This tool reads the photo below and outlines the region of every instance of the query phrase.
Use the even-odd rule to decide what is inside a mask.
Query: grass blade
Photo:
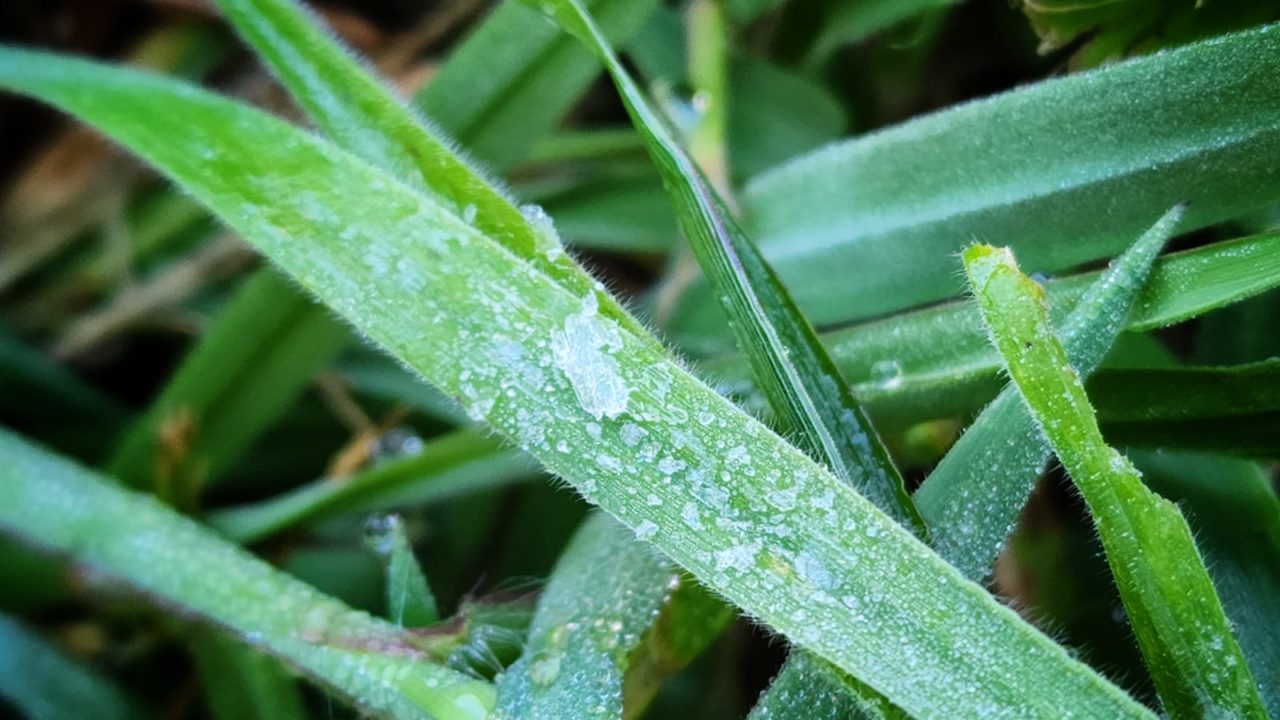
[[[385,461],[347,478],[324,478],[256,504],[216,511],[206,519],[214,528],[241,543],[252,543],[292,527],[340,515],[431,503],[498,487],[535,476],[538,470],[528,457],[503,445],[501,441],[477,430],[463,430],[431,440],[419,454]]]
[[[1280,444],[1280,361],[1270,360],[1241,366],[1221,367],[1131,368],[1097,373],[1088,385],[1090,396],[1096,397],[1097,415],[1108,437],[1115,443],[1147,447],[1175,447],[1183,449],[1202,449],[1263,458],[1274,457]]]
[[[1194,453],[1166,451],[1145,451],[1132,454],[1148,485],[1184,509],[1222,601],[1272,717],[1280,716],[1280,645],[1272,641],[1273,622],[1280,614],[1280,504],[1266,474],[1256,464],[1224,457]]]
[[[418,563],[400,518],[394,514],[371,521],[369,540],[376,552],[382,557],[386,573],[387,615],[397,627],[421,628],[436,622],[440,619],[439,612],[425,575]]]
[[[194,625],[189,631],[191,650],[209,711],[215,720],[306,720],[307,716],[295,680],[278,660],[242,643],[217,629]]]
[[[1192,203],[1178,231],[1208,226],[1269,205],[1280,197],[1280,176],[1272,171],[1280,152],[1280,68],[1268,61],[1280,50],[1280,26],[1273,25],[1227,36],[1094,71],[1045,82],[949,110],[800,157],[754,180],[745,191],[743,205],[748,227],[808,317],[820,326],[869,317],[960,294],[952,258],[968,238],[1010,238],[1029,271],[1056,272],[1076,264],[1117,253],[1156,216],[1181,201]],[[724,334],[705,287],[687,296],[672,332],[695,343],[700,335]]]
[[[81,116],[161,169],[374,339],[631,528],[641,528],[668,556],[746,611],[870,685],[908,712],[932,717],[982,710],[991,715],[1018,716],[1072,705],[1083,714],[1149,718],[1150,713],[964,578],[916,538],[812,460],[679,367],[671,358],[598,313],[593,295],[575,297],[488,237],[373,166],[279,120],[170,80],[46,54],[7,49],[0,52],[0,85],[38,96]],[[792,521],[780,529],[777,512],[789,512]],[[808,620],[817,614],[826,619],[821,629]],[[651,488],[658,505],[636,488]]]
[[[8,616],[0,615],[0,696],[30,720],[64,720],[85,719],[120,720],[144,718],[150,715],[108,681],[83,665],[67,657],[58,649]]]
[[[1175,717],[1266,717],[1258,692],[1187,525],[1176,506],[1145,488],[1131,462],[1104,443],[1078,374],[1049,323],[1042,289],[1019,271],[1009,250],[975,245],[964,252],[965,269],[996,346],[1006,360],[1008,371],[1027,407],[1089,506],[1136,636],[1166,709]]]
[[[783,433],[796,433],[816,458],[900,523],[924,535],[926,531],[887,452],[812,329],[750,239],[738,227],[718,193],[699,168],[674,139],[576,0],[562,0],[544,5],[565,29],[590,46],[608,70],[673,199],[681,225],[701,266],[714,285],[736,333],[739,346],[753,368],[753,375],[763,388]]]
[[[271,270],[257,273],[222,311],[142,419],[131,427],[107,465],[109,472],[134,487],[154,486],[160,496],[189,507],[198,488],[217,479],[254,442],[261,430],[275,422],[310,381],[312,370],[331,361],[349,340],[349,331],[313,300],[292,290],[290,281]]]
[[[497,718],[522,718],[621,717],[623,712],[623,685],[629,656],[638,646],[680,580],[674,566],[650,548],[636,543],[631,532],[605,515],[596,514],[583,524],[561,557],[540,599],[523,656],[499,678]]]
[[[877,424],[896,428],[932,418],[972,411],[997,394],[1002,385],[1000,358],[987,339],[978,309],[969,302],[955,302],[821,334],[829,353]],[[1161,257],[1139,296],[1125,329],[1129,332],[1142,332],[1187,320],[1280,286],[1280,233],[1232,240]],[[1058,327],[1101,273],[1090,272],[1046,282],[1052,319]],[[735,379],[748,377],[747,367],[740,359],[726,357],[705,364],[713,376]]]
[[[435,717],[474,720],[484,717],[494,699],[490,685],[423,661],[425,653],[414,645],[414,637],[327,597],[245,553],[146,496],[125,491],[71,463],[51,455],[13,435],[0,432],[0,528],[110,576],[125,580],[139,591],[231,629],[247,641],[285,659],[366,709],[401,718]]]
[[[471,36],[464,40],[413,103],[468,150],[469,155],[496,171],[504,171],[531,152],[537,140],[550,134],[600,72],[597,60],[573,40],[540,20],[539,13],[512,1],[500,4]],[[621,45],[636,35],[659,2],[655,0],[592,0],[591,10],[612,42]]]
[[[967,576],[979,582],[991,572],[996,556],[1004,545],[1052,452],[1014,388],[1008,386],[979,416],[915,493],[915,501],[934,535],[934,548]],[[1183,214],[1180,207],[1166,213],[1105,271],[1075,306],[1060,332],[1070,362],[1081,377],[1088,377],[1102,361],[1122,331],[1134,303],[1158,255]]]
[[[748,720],[884,720],[906,717],[899,710],[888,703],[878,694],[819,659],[802,652],[793,652],[748,716]]]
[[[152,481],[160,464],[181,469],[187,478],[160,478],[163,484],[185,486],[213,480],[292,404],[311,377],[351,343],[348,331],[291,285],[263,269],[249,281],[193,349],[145,418],[132,429],[108,466],[114,475],[134,484]],[[506,144],[500,152],[482,155],[489,163],[510,164],[559,118],[595,73],[593,60],[567,42],[531,43],[526,23],[522,26],[505,7],[485,24],[418,98],[428,106],[502,102],[505,115],[523,122],[507,128]],[[312,49],[373,103],[371,108],[342,107],[348,94],[318,73],[312,51],[285,70],[294,75],[311,71],[320,85],[312,99],[333,99],[334,124],[344,131],[343,119],[357,123],[361,117],[406,115],[387,108],[378,88],[360,71],[350,76],[349,60],[325,37]],[[280,53],[289,49],[286,30],[294,30],[294,39],[315,38],[315,32],[292,7],[275,2],[275,19],[287,27],[253,26],[258,35],[280,35]],[[504,96],[505,88],[478,83],[476,79],[499,69],[525,79],[543,78],[538,96]],[[162,427],[189,427],[182,420],[189,411],[197,432],[176,463],[158,452]],[[466,142],[484,136],[484,115],[436,117],[445,130]],[[614,2],[617,32],[624,34],[638,26],[644,2]],[[397,150],[394,139],[368,142],[392,156]],[[500,57],[481,51],[491,43],[507,48]],[[254,345],[258,338],[272,340],[265,348]],[[559,35],[551,27],[543,35]],[[516,7],[515,17],[528,11]],[[412,128],[402,128],[414,140]],[[532,123],[534,113],[543,119]]]

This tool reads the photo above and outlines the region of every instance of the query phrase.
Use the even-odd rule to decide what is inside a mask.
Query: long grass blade
[[[164,487],[176,486],[188,496],[200,485],[215,483],[222,471],[291,406],[312,376],[331,362],[339,351],[352,343],[349,331],[292,285],[264,269],[247,282],[202,337],[145,417],[131,430],[108,465],[112,474],[136,485],[159,482]],[[497,11],[455,55],[417,100],[429,107],[480,103],[516,123],[504,122],[504,142],[481,156],[500,167],[516,162],[541,134],[548,132],[597,71],[593,59],[567,42],[554,41],[555,30],[547,28],[541,42],[519,20],[524,8]],[[373,118],[392,120],[400,134],[371,125],[372,138],[348,137],[376,161],[426,163],[414,154],[415,141],[434,148],[435,137],[411,126],[416,120],[372,80],[330,39],[311,25],[294,5],[276,2],[262,6],[275,11],[257,18],[242,16],[250,31],[275,48],[277,60],[297,52],[283,70],[296,81],[315,80],[304,95],[343,137]],[[443,130],[468,143],[484,141],[494,118],[479,114],[437,116]],[[645,2],[610,2],[613,29],[621,38],[636,30],[643,18]],[[537,84],[538,95],[504,94],[508,87],[479,81],[500,72]],[[500,55],[483,50],[496,45],[504,49]],[[366,107],[355,102],[359,97],[371,103]],[[241,16],[250,5],[238,4]],[[173,448],[174,434],[183,441]]]
[[[224,626],[248,642],[285,659],[361,707],[397,718],[419,718],[425,713],[441,719],[478,720],[485,717],[495,698],[490,685],[426,661],[413,636],[351,609],[257,559],[146,496],[126,491],[82,468],[50,454],[5,431],[0,433],[0,528],[110,576],[124,580],[143,593]]]
[[[1002,387],[1000,358],[988,341],[978,309],[969,302],[953,302],[821,334],[831,356],[877,424],[896,429],[920,421],[973,411],[995,396]],[[1125,328],[1129,332],[1142,332],[1188,320],[1280,286],[1280,234],[1271,233],[1214,244],[1161,257],[1139,296]],[[1051,316],[1058,327],[1101,273],[1092,272],[1046,281]],[[743,384],[750,371],[741,358],[726,356],[703,363],[710,375],[722,378],[738,393],[752,392]]]
[[[1178,231],[1202,228],[1270,205],[1280,198],[1280,175],[1273,172],[1280,149],[1280,68],[1270,61],[1280,49],[1280,26],[1272,25],[1214,39],[1105,68],[1045,82],[958,107],[816,151],[764,174],[748,186],[743,197],[746,225],[810,319],[819,327],[869,317],[960,294],[952,258],[970,238],[1009,238],[1029,271],[1057,273],[1083,261],[1114,255],[1142,232],[1152,218],[1184,200],[1191,205]],[[682,303],[671,330],[682,341],[725,332],[705,285]]]
[[[218,0],[218,6],[328,137],[343,148],[383,168],[407,184],[432,196],[436,201],[502,244],[576,295],[596,292],[601,313],[636,331],[640,327],[610,294],[596,290],[594,282],[565,251],[549,220],[530,223],[514,200],[500,192],[453,150],[450,140],[435,132],[362,67],[359,62],[293,0]]]
[[[596,58],[567,36],[541,21],[538,12],[515,2],[500,3],[478,28],[457,47],[413,104],[467,149],[468,155],[495,171],[502,172],[530,154],[538,140],[549,135],[601,71]],[[611,41],[623,46],[636,36],[659,3],[655,0],[591,0],[590,9]]]
[[[695,162],[685,153],[616,57],[603,35],[575,0],[560,0],[542,5],[569,31],[594,50],[613,80],[673,199],[680,222],[701,267],[714,286],[737,334],[738,345],[746,357],[774,412],[774,420],[784,433],[795,433],[810,452],[840,477],[905,526],[927,534],[891,458],[812,329],[750,239],[738,227],[720,196]]]
[[[1261,699],[1185,520],[1176,506],[1147,489],[1130,461],[1105,444],[1077,372],[1049,322],[1042,289],[1019,271],[1010,251],[977,244],[963,253],[965,268],[995,345],[1006,360],[1008,371],[1027,408],[1080,491],[1092,515],[1133,629],[1166,710],[1175,718],[1232,717],[1266,718]]]
[[[1007,387],[979,416],[915,493],[915,501],[934,534],[934,547],[971,579],[982,581],[991,570],[1052,452],[1014,387]],[[1103,360],[1122,331],[1134,303],[1158,255],[1183,213],[1180,207],[1167,213],[1108,268],[1076,305],[1060,331],[1070,364],[1082,378],[1089,376]]]
[[[324,478],[255,504],[224,509],[211,513],[206,519],[214,528],[241,543],[255,542],[287,529],[340,515],[427,504],[499,487],[535,476],[539,470],[528,457],[477,430],[462,430],[429,441],[420,453],[380,462],[349,477]]]
[[[0,85],[40,97],[84,118],[161,169],[376,342],[384,346],[632,529],[641,531],[675,561],[744,610],[879,691],[906,711],[930,718],[981,711],[993,716],[1019,716],[1071,706],[1083,714],[1149,718],[1149,712],[963,577],[911,534],[811,459],[687,373],[654,345],[599,314],[593,295],[574,297],[492,239],[377,168],[308,133],[246,107],[169,80],[41,53],[6,49],[0,52]]]

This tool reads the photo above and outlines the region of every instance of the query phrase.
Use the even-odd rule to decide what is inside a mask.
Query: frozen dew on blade
[[[563,330],[553,334],[551,346],[554,363],[568,378],[581,408],[597,420],[604,418],[616,419],[626,411],[631,391],[623,379],[617,362],[612,353],[622,348],[622,338],[611,320],[601,317],[598,311],[598,302],[594,295],[588,295],[582,302],[581,311],[564,319]]]

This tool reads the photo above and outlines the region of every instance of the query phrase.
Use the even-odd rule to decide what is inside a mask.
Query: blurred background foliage
[[[368,512],[396,508],[444,617],[453,617],[451,662],[489,677],[518,652],[535,595],[588,508],[516,454],[471,429],[450,404],[301,297],[296,305],[254,306],[253,285],[277,283],[251,252],[188,199],[104,140],[42,108],[7,95],[0,97],[0,423],[91,464],[102,465],[246,542],[283,568],[358,608],[385,614],[384,559],[366,540]],[[1038,80],[1280,17],[1278,4],[1232,0],[1206,2],[1033,0],[727,0],[730,36],[727,178],[735,186],[795,155],[947,106]],[[502,106],[432,105],[431,85],[464,82],[441,67],[456,50],[503,67],[511,39],[481,30],[494,5],[480,0],[355,0],[315,5],[328,24],[506,181],[516,196],[547,209],[560,233],[602,278],[639,307],[648,307],[678,237],[667,199],[612,90],[578,50],[547,46],[538,57],[551,71],[514,76]],[[253,668],[216,640],[192,641],[208,631],[166,619],[99,579],[0,540],[0,609],[51,639],[66,655],[106,669],[159,718],[344,717],[350,712],[309,686],[299,691],[271,660]],[[295,119],[301,116],[206,3],[196,0],[8,0],[0,4],[0,40],[130,63],[196,81]],[[1101,554],[1078,500],[1057,472],[1046,478],[997,568],[995,589],[1102,668],[1141,668]],[[740,620],[658,690],[648,717],[738,717],[749,708],[785,656],[781,642]],[[599,3],[614,6],[614,29],[630,63],[677,127],[699,113],[689,56],[700,42],[681,3]],[[1274,324],[1280,296],[1272,292],[1158,335],[1176,357],[1201,363],[1241,364],[1280,355]],[[889,434],[887,440],[915,482],[945,451],[982,398],[964,413],[948,412]],[[186,394],[169,383],[191,351],[221,323],[245,341],[235,353],[214,351],[188,375]],[[159,441],[159,455],[130,459],[127,436],[137,426]],[[227,707],[218,688],[229,679],[253,684],[244,707]],[[1234,233],[1274,227],[1274,211],[1236,222]],[[337,486],[348,489],[301,515],[289,509]],[[401,494],[361,494],[361,482],[397,483]],[[1181,248],[1230,235],[1218,228],[1179,241]],[[234,368],[260,368],[274,363],[257,387]],[[1225,460],[1212,472],[1248,474],[1252,465]],[[1179,465],[1153,457],[1175,488]],[[1149,693],[1149,679],[1129,675],[1124,684]],[[10,650],[21,647],[15,630],[0,632]],[[163,391],[182,401],[155,410]],[[300,352],[276,354],[288,335]]]

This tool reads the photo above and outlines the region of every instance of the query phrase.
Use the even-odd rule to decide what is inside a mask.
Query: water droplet
[[[645,520],[635,527],[635,535],[638,540],[643,541],[648,541],[655,537],[659,529],[656,524],[648,520]]]
[[[882,360],[873,364],[870,369],[871,381],[879,388],[888,390],[895,389],[901,386],[903,382],[903,370],[900,364],[894,360]]]
[[[552,652],[541,655],[530,664],[529,675],[532,681],[536,684],[545,687],[554,682],[560,673],[561,661],[561,652]]]
[[[391,429],[378,436],[374,444],[372,455],[377,460],[382,460],[419,455],[425,448],[425,442],[410,428],[401,426]]]
[[[551,346],[554,362],[569,380],[581,408],[597,420],[606,417],[614,419],[626,411],[630,395],[630,389],[621,376],[617,362],[610,353],[621,348],[622,340],[617,330],[611,323],[600,318],[597,312],[598,304],[593,294],[584,299],[581,312],[565,318],[563,331],[553,334]]]

